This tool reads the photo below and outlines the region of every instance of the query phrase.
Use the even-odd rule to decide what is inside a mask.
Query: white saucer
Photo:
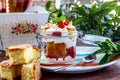
[[[102,42],[106,40],[107,39],[112,40],[108,37],[107,37],[96,35],[89,34],[85,34],[84,38],[83,36],[83,41],[81,42],[88,44],[92,44],[93,46],[94,42],[98,41]]]

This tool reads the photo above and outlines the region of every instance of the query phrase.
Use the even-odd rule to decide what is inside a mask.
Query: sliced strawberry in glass
[[[73,59],[75,56],[75,50],[74,46],[73,46],[68,49],[68,53]]]
[[[56,31],[52,33],[52,36],[61,36],[61,32],[57,31]]]

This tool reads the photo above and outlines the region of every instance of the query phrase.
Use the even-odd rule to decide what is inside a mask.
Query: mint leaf
[[[105,54],[102,59],[101,59],[99,63],[100,65],[104,64],[108,62],[107,59],[109,56],[108,54]]]
[[[53,19],[53,23],[58,23],[58,22],[66,20],[67,19],[63,16]]]
[[[103,42],[100,42],[96,44],[100,47],[100,49],[94,52],[93,55],[100,54],[106,53],[105,54],[101,60],[100,61],[100,65],[103,64],[110,62],[114,57],[119,55],[120,53],[120,43],[113,43],[111,40],[107,39]]]

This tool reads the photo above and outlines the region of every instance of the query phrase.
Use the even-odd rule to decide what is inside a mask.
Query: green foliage
[[[73,23],[74,25],[79,27],[79,30],[81,30],[85,32],[86,33],[88,33],[98,35],[103,35],[107,34],[106,31],[106,29],[109,29],[105,27],[107,26],[104,26],[105,22],[104,18],[105,16],[106,15],[111,11],[116,8],[117,4],[117,2],[115,1],[111,1],[113,2],[101,2],[100,4],[100,2],[93,4],[88,3],[86,4],[82,4],[82,6],[74,6],[71,12],[74,13],[76,13],[75,17],[73,21]]]
[[[97,44],[100,48],[100,49],[94,52],[93,55],[100,54],[106,53],[105,54],[101,60],[99,64],[101,65],[102,64],[108,63],[109,62],[116,56],[120,55],[120,43],[113,43],[111,40],[107,39],[105,40],[107,41],[102,42],[98,42]]]
[[[109,36],[114,40],[112,41],[120,40],[120,6],[118,6],[113,10],[117,13],[115,14],[111,14],[107,15],[110,17],[104,17],[106,18],[105,23],[106,21],[106,26],[111,29],[108,30],[110,31],[108,36]],[[111,31],[111,35],[110,33]],[[110,19],[109,20],[109,18],[110,18]]]

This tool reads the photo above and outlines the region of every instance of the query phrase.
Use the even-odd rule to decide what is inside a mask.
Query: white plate
[[[98,41],[102,42],[106,40],[107,39],[112,40],[110,38],[102,36],[89,34],[85,34],[85,36],[83,38],[84,42],[83,40],[83,43],[92,44],[93,46],[94,43],[92,42]]]
[[[113,61],[103,65],[91,66],[74,66],[69,68],[63,69],[65,70],[58,71],[55,73],[65,73],[69,74],[74,73],[83,73],[90,72],[94,71],[99,70],[106,67],[116,63],[118,60],[115,60]],[[83,59],[81,58],[87,55],[85,54],[90,54],[94,52],[91,50],[95,50],[94,51],[100,48],[96,47],[77,47],[77,50],[81,50],[79,51],[75,51],[78,52],[77,55],[79,54],[79,56],[75,56],[77,57],[72,61],[74,62],[79,60],[79,61]],[[53,72],[54,72],[54,69],[56,69],[62,66],[45,66],[41,65],[41,68],[46,71]],[[103,56],[105,54],[101,54],[96,56],[98,57],[97,58],[95,62],[99,62]],[[48,62],[43,58],[40,59],[41,63],[43,63],[52,64]],[[83,53],[79,53],[82,52],[83,51]],[[80,55],[81,54],[83,55]]]
[[[117,61],[118,63],[118,60],[114,60],[116,61],[113,61],[109,63],[103,65],[95,66],[85,66],[81,67],[83,66],[79,67],[81,66],[77,67],[79,66],[73,66],[75,67],[68,68],[64,70],[58,71],[55,73],[65,73],[69,74],[74,73],[85,73],[94,71],[99,70],[101,69],[109,66],[116,63]],[[53,70],[59,68],[57,67],[51,67],[45,66],[41,66],[42,69],[46,71],[53,72],[55,71]],[[59,67],[60,67],[60,66],[59,65]]]
[[[91,54],[95,51],[101,48],[97,47],[87,46],[82,47],[84,46],[77,46],[76,49],[76,56],[77,56],[81,57],[79,56],[83,57]]]
[[[110,39],[110,38],[102,36],[89,34],[85,34],[85,37],[84,35],[83,39],[93,41],[101,41],[102,42],[106,40],[106,39]]]

